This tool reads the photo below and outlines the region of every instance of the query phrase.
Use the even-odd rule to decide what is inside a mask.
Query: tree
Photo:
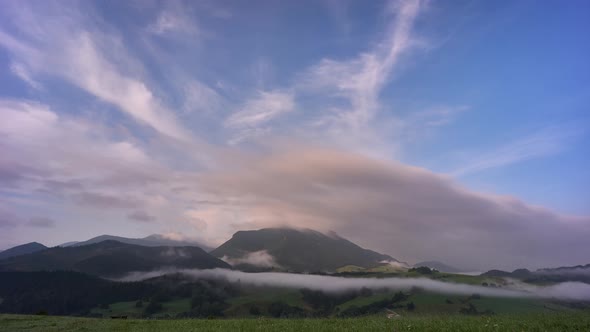
[[[407,271],[412,272],[416,272],[420,274],[432,274],[438,272],[436,269],[430,269],[429,267],[423,266],[419,266],[421,267],[413,268],[412,268]]]
[[[373,295],[373,291],[370,289],[366,287],[362,287],[360,291],[360,295],[366,297],[371,296]]]
[[[149,316],[162,310],[163,308],[162,304],[154,300],[151,300],[144,310],[144,315]]]
[[[413,302],[409,302],[408,304],[407,302],[406,309],[409,311],[413,311],[415,308],[415,306]]]
[[[256,306],[251,306],[249,310],[250,315],[257,316],[261,315],[261,313],[260,309]]]

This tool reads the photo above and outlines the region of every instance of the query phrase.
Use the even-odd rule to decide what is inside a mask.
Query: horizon
[[[153,233],[135,238],[112,234],[100,234],[87,239],[74,240],[54,245],[48,245],[47,248],[55,248],[65,246],[64,248],[71,247],[81,242],[85,242],[100,237],[105,236],[120,237],[128,239],[145,239],[154,236],[161,236],[167,240],[180,241],[185,241],[189,242],[194,240],[186,238],[178,239],[180,238],[169,237],[164,234]],[[449,266],[450,267],[457,268],[461,270],[452,273],[463,275],[478,275],[487,271],[502,270],[499,268],[488,266],[482,270],[470,269],[469,267],[461,266]],[[423,260],[412,263],[405,260],[392,257],[409,268],[423,266],[419,263],[440,263],[447,265],[445,262],[434,260]],[[215,250],[215,247],[208,248],[197,242],[193,242],[191,246],[196,246],[209,253]],[[285,227],[277,228],[264,228],[267,229],[291,229],[299,231],[304,231],[319,232],[310,228],[300,229],[293,227]],[[535,268],[530,268],[531,271],[537,271],[545,269],[561,268],[567,266],[559,265],[554,266],[546,266]],[[45,243],[38,241],[32,241],[30,242],[20,244],[16,246],[27,245],[33,243],[37,243],[45,246]],[[328,233],[320,232],[320,233],[326,236],[331,236],[332,233],[341,238],[338,234],[332,231],[326,232]],[[588,265],[588,263],[582,262],[582,263],[566,267],[575,267]],[[529,269],[525,267],[520,267],[513,269],[507,269],[508,272],[520,269]],[[245,229],[237,231],[253,231],[262,230],[264,229]],[[231,265],[233,265],[231,259],[229,260],[222,258],[222,260]],[[15,247],[10,247],[6,248],[0,248],[0,253],[5,250],[11,249]],[[360,247],[364,249],[373,250],[370,248]],[[380,253],[382,254],[389,255],[388,253]],[[91,243],[93,244],[97,244],[101,242]],[[171,245],[161,245],[167,247]]]
[[[590,2],[476,1],[376,1],[369,4],[355,1],[254,2],[202,1],[131,2],[99,1],[61,2],[4,1],[0,8],[0,249],[35,241],[51,247],[71,241],[83,241],[102,234],[135,238],[157,234],[217,247],[239,230],[284,227],[334,233],[360,246],[405,262],[435,261],[476,270],[559,267],[588,264],[590,229],[590,111],[590,34]]]

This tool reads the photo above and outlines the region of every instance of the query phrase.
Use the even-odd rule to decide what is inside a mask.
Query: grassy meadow
[[[0,315],[0,330],[13,332],[22,331],[64,332],[73,331],[173,331],[328,331],[590,331],[590,312],[537,314],[478,316],[454,315],[417,315],[393,319],[388,319],[382,316],[338,319],[255,319],[192,319],[148,320],[132,319],[124,320],[66,317],[19,315]]]

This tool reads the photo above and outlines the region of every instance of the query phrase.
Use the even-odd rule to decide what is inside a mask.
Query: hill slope
[[[313,230],[300,230],[276,228],[270,228],[252,231],[240,231],[234,234],[232,238],[210,253],[231,263],[236,267],[243,268],[248,266],[273,267],[297,272],[334,271],[339,268],[348,265],[353,265],[366,268],[373,267],[384,261],[397,261],[389,256],[365,249],[347,240],[336,235],[329,236]]]
[[[231,268],[228,264],[210,255],[200,248],[196,247],[149,247],[129,244],[108,240],[99,243],[81,246],[61,248],[57,247],[27,255],[9,258],[0,262],[0,271],[48,271],[65,270],[83,272],[94,275],[109,277],[118,277],[133,271],[151,271],[166,268]]]
[[[580,265],[567,267],[547,268],[539,269],[533,272],[526,269],[518,269],[511,272],[508,272],[500,270],[490,270],[480,275],[485,276],[508,277],[522,280],[526,282],[544,284],[562,282],[579,282],[590,283],[590,264]]]
[[[0,253],[0,260],[27,254],[47,249],[47,247],[37,242],[32,242],[14,247],[1,252]]]
[[[428,267],[432,269],[435,269],[441,272],[453,273],[460,272],[464,272],[464,271],[458,268],[451,266],[448,265],[438,261],[423,261],[425,262],[421,262],[414,264],[414,267],[418,267],[423,266]]]
[[[211,249],[196,242],[173,240],[158,234],[153,234],[143,238],[131,238],[109,235],[101,235],[85,241],[64,243],[59,247],[66,247],[83,246],[98,243],[109,240],[113,240],[118,242],[151,247],[162,246],[182,247],[187,246],[196,246],[201,248],[206,251],[210,251]]]

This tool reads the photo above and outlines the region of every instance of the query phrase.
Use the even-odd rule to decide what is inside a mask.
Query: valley
[[[311,230],[277,229],[263,229],[258,231],[239,232],[221,246],[208,253],[200,248],[179,243],[175,246],[149,246],[118,242],[109,237],[103,241],[71,246],[40,249],[0,260],[0,312],[14,314],[76,316],[108,319],[122,317],[129,319],[176,319],[199,318],[233,319],[278,318],[300,319],[370,317],[381,318],[392,314],[399,318],[405,318],[445,315],[464,317],[492,317],[506,315],[578,314],[590,312],[590,286],[584,278],[587,266],[530,271],[521,269],[511,272],[493,270],[477,275],[443,272],[424,266],[413,267],[390,256],[365,249],[336,235],[327,235]]]

